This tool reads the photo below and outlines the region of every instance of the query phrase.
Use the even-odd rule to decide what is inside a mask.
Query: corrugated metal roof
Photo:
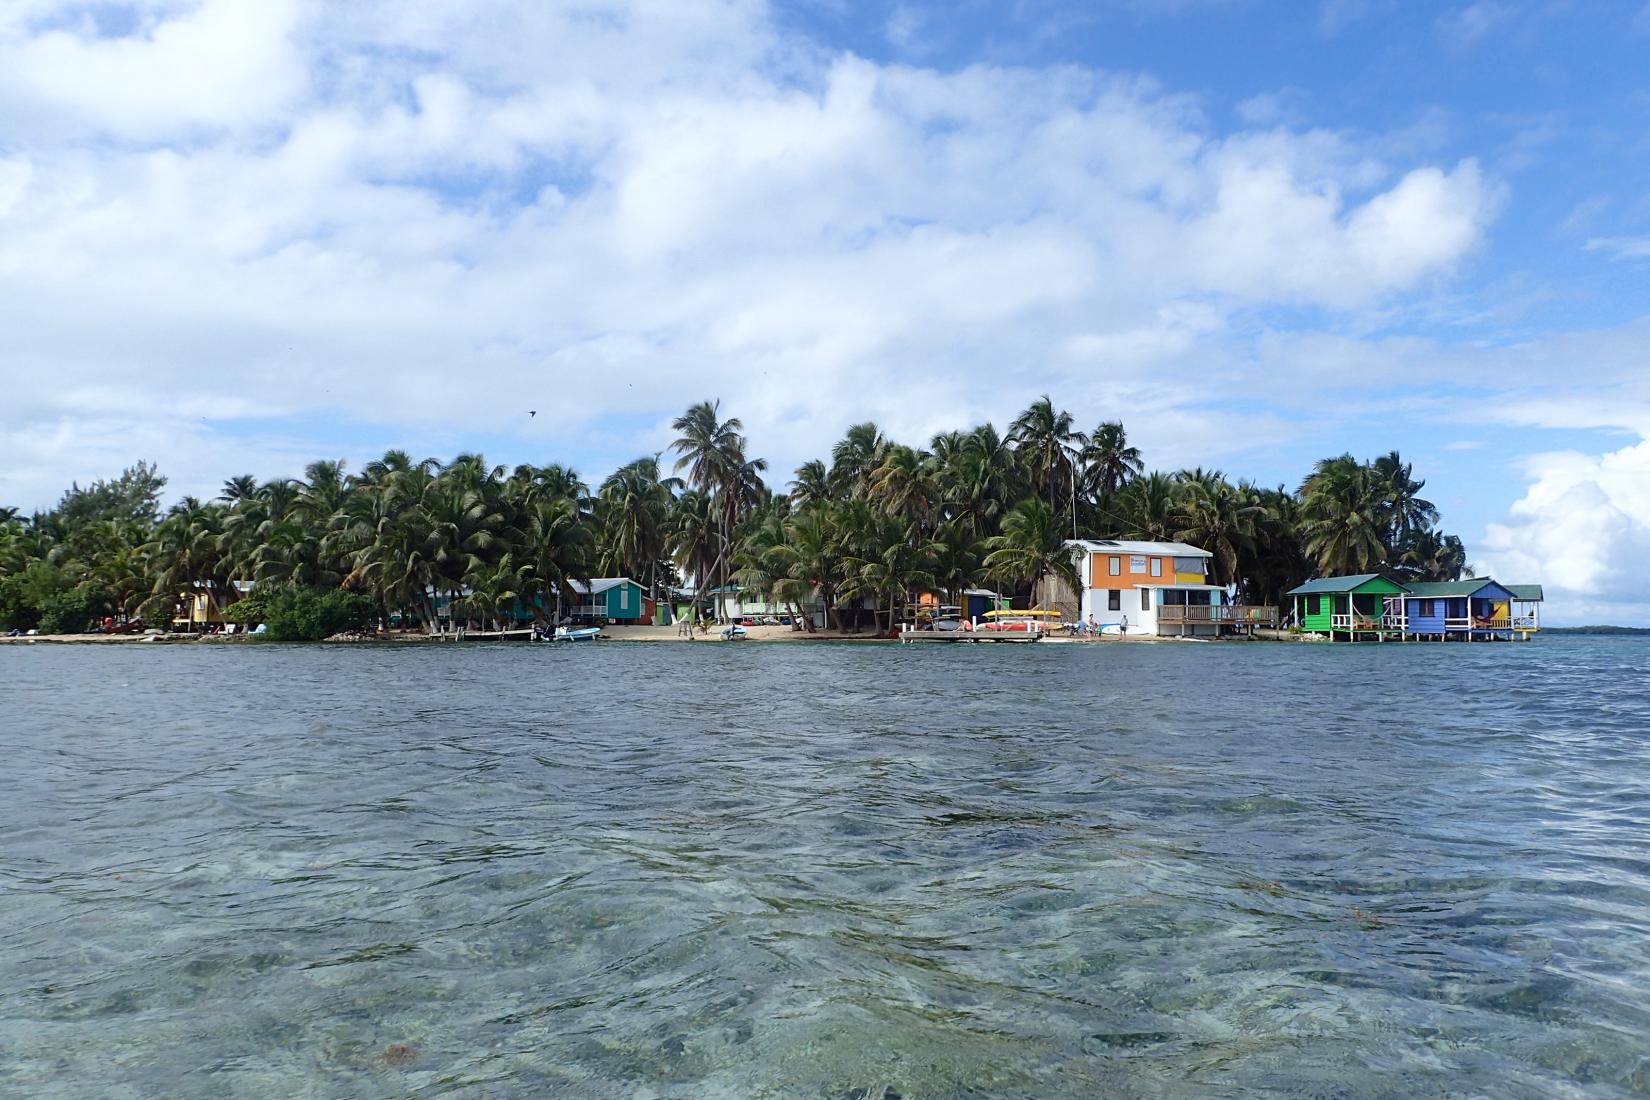
[[[1458,581],[1438,582],[1418,582],[1407,585],[1411,595],[1424,598],[1440,598],[1469,596],[1483,588],[1497,583],[1490,578],[1467,578]]]
[[[1327,594],[1342,594],[1351,592],[1372,580],[1389,580],[1378,573],[1370,573],[1349,576],[1321,578],[1309,581],[1288,591],[1286,595]]]
[[[576,581],[572,582],[571,587],[575,592],[593,594],[600,594],[618,585],[627,583],[636,584],[630,578],[592,578],[588,586]]]
[[[1161,555],[1188,557],[1212,557],[1212,553],[1184,543],[1171,542],[1118,540],[1068,540],[1067,545],[1077,545],[1092,553],[1107,553]]]
[[[1515,599],[1526,602],[1544,602],[1544,596],[1542,586],[1538,584],[1507,584],[1502,586],[1514,595]]]

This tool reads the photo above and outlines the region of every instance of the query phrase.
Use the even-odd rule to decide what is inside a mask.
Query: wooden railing
[[[1277,607],[1254,605],[1163,605],[1156,609],[1158,626],[1206,625],[1275,625],[1278,621]]]
[[[1407,631],[1409,622],[1407,614],[1331,614],[1331,629],[1339,631],[1364,632],[1397,631]]]
[[[1447,617],[1444,621],[1445,631],[1489,630],[1505,631],[1514,629],[1514,620],[1509,617],[1471,616],[1469,617]]]

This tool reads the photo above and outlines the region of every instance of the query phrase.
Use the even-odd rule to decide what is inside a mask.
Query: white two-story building
[[[1217,634],[1221,625],[1220,612],[1208,610],[1225,604],[1225,590],[1207,582],[1212,554],[1185,543],[1117,540],[1074,540],[1067,544],[1078,556],[1078,573],[1082,584],[1077,609],[1081,620],[1134,633],[1173,635]]]

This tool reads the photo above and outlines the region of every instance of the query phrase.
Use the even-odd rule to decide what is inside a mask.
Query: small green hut
[[[1306,582],[1285,594],[1294,599],[1294,617],[1304,630],[1352,640],[1371,637],[1379,639],[1390,635],[1403,636],[1403,607],[1401,598],[1407,591],[1403,586],[1379,574],[1361,574],[1348,576],[1322,578]]]

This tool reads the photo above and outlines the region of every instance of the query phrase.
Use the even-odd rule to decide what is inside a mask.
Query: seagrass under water
[[[1650,643],[1549,637],[1529,645],[1339,647],[1262,645],[919,647],[730,644],[569,646],[52,648],[0,649],[0,1093],[19,1096],[874,1097],[1630,1095],[1650,1090]]]

